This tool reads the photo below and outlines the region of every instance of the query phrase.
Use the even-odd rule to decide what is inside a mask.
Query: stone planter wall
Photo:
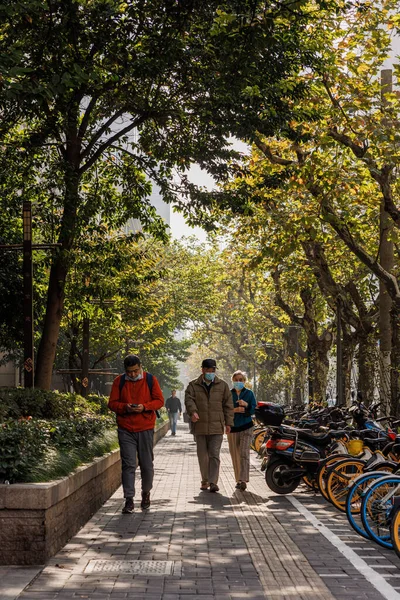
[[[91,517],[116,490],[121,482],[120,450],[116,450],[84,466],[80,467],[71,475],[63,479],[47,483],[0,485],[0,565],[23,565],[42,564],[59,550]],[[154,445],[168,432],[170,422],[165,422],[154,432]]]

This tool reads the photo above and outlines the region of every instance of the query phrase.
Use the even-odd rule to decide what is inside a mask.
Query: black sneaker
[[[141,507],[144,511],[145,510],[149,509],[151,504],[150,499],[150,492],[142,492],[142,496]]]
[[[126,498],[125,505],[122,510],[122,514],[132,514],[134,510],[134,505],[133,498]]]
[[[217,484],[211,483],[209,487],[209,491],[213,493],[218,492],[219,490],[219,488]]]

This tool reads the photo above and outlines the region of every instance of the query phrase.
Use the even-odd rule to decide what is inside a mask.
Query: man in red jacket
[[[122,511],[125,514],[132,514],[134,507],[136,462],[138,457],[142,481],[142,495],[141,508],[145,510],[150,507],[150,492],[152,488],[154,474],[153,459],[153,438],[156,415],[155,411],[163,406],[164,400],[160,385],[155,377],[143,371],[139,357],[135,355],[128,355],[124,360],[125,375],[118,376],[113,383],[108,406],[117,415],[118,433],[122,464],[122,482],[125,501],[125,505]]]

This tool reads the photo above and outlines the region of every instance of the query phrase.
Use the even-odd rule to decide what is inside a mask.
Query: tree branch
[[[91,151],[97,142],[105,132],[115,121],[117,119],[123,115],[126,109],[121,109],[118,111],[104,123],[94,135],[93,137],[81,154],[81,159],[85,158]]]
[[[78,138],[80,142],[81,142],[86,132],[89,122],[91,114],[95,106],[98,99],[98,97],[97,96],[93,96],[90,101],[87,107],[80,126],[78,132]]]
[[[108,148],[116,141],[122,137],[127,133],[145,121],[148,117],[148,115],[143,115],[132,122],[127,126],[121,130],[117,132],[112,136],[103,144],[96,151],[86,162],[79,170],[80,175],[85,172],[91,167],[107,148]]]
[[[270,147],[268,146],[257,137],[256,137],[254,141],[255,144],[259,149],[269,160],[273,164],[277,164],[285,166],[290,166],[295,164],[295,161],[283,158],[277,155],[273,154]]]
[[[348,228],[336,214],[325,196],[323,198],[321,204],[322,218],[331,225],[338,235],[347,246],[378,278],[384,282],[392,299],[400,299],[400,291],[396,277],[387,271],[356,242]]]

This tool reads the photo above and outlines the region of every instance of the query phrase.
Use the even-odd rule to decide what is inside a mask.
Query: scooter
[[[257,405],[255,413],[258,420],[269,426],[270,436],[266,444],[267,461],[265,475],[267,486],[276,493],[285,494],[293,492],[304,478],[310,481],[314,479],[320,460],[330,453],[336,450],[335,445],[346,434],[343,430],[317,434],[281,424],[284,417],[284,412],[282,406],[271,403],[261,403]]]

